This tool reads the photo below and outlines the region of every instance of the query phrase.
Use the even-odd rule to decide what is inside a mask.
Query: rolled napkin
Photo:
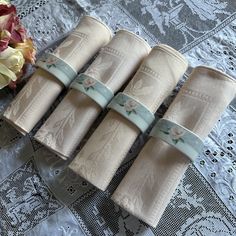
[[[102,110],[113,96],[130,77],[134,74],[144,57],[147,56],[150,50],[150,46],[145,41],[129,31],[123,30],[119,30],[107,46],[103,47],[95,61],[89,66],[89,67],[84,74],[79,75],[77,79],[71,85],[72,88],[65,97],[48,119],[35,135],[35,138],[40,142],[58,154],[64,159],[68,158],[72,153],[85,135],[94,121]],[[106,89],[106,86],[108,90],[102,92],[103,96],[107,91],[108,99],[104,99],[104,97],[98,96],[99,89]]]
[[[183,86],[175,99],[164,116],[154,127],[151,133],[152,137],[145,145],[126,175],[121,182],[112,197],[115,202],[130,213],[142,220],[151,226],[156,227],[177,186],[189,164],[197,156],[195,152],[203,145],[199,142],[199,138],[203,139],[207,136],[215,124],[226,107],[235,96],[236,88],[236,83],[227,75],[221,72],[211,68],[201,66],[194,69],[188,80]]]
[[[109,106],[112,108],[84,146],[81,151],[72,162],[69,167],[74,171],[100,189],[105,190],[110,182],[116,171],[142,129],[143,133],[154,119],[154,113],[163,101],[174,88],[181,77],[184,73],[187,67],[187,62],[183,56],[171,47],[164,45],[160,45],[153,48],[149,55],[143,62],[137,72],[124,91],[124,93],[119,93],[112,101]]]
[[[39,121],[49,108],[63,89],[64,87],[69,85],[76,75],[77,73],[101,47],[108,43],[111,38],[112,34],[108,27],[104,24],[96,19],[88,16],[84,16],[77,27],[65,41],[51,54],[45,54],[37,63],[39,67],[27,83],[12,102],[3,115],[5,119],[23,134],[30,132],[35,125]]]

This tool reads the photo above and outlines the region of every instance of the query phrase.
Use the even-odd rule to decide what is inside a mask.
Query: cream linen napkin
[[[152,226],[156,227],[179,182],[190,162],[189,158],[173,147],[157,138],[151,137],[144,147],[124,178],[114,193],[112,198],[116,203],[135,216]],[[190,77],[184,85],[164,116],[164,118],[170,120],[183,126],[197,134],[200,138],[205,138],[211,130],[221,114],[236,94],[236,84],[230,77],[223,73],[213,69],[201,66],[194,69]]]
[[[36,71],[25,86],[19,93],[4,113],[4,118],[23,134],[30,132],[35,125],[39,121],[55,100],[64,87],[62,83],[51,74],[40,68],[36,70]],[[65,61],[77,73],[89,59],[103,46],[108,43],[112,35],[108,27],[96,19],[88,16],[84,16],[77,27],[65,41],[55,50],[53,54]]]
[[[87,132],[90,127],[101,111],[102,109],[96,102],[86,95],[75,89],[71,89],[65,97],[38,132],[36,133],[35,138],[40,142],[58,154],[64,159],[70,156]],[[103,48],[98,56],[84,74],[85,74],[100,81],[104,84],[114,93],[118,91],[121,87],[135,72],[143,59],[150,52],[150,46],[145,41],[134,34],[124,30],[119,30],[107,46]]]
[[[128,120],[113,110],[111,109],[102,122],[89,139],[81,151],[72,162],[69,167],[94,185],[102,190],[105,190],[123,160],[140,132],[136,126]],[[145,105],[150,111],[154,113],[163,101],[176,85],[178,81],[185,71],[187,67],[187,62],[182,55],[172,48],[165,45],[161,45],[153,48],[149,55],[144,61],[133,78],[124,91],[125,94],[129,95]],[[132,104],[130,104],[130,108],[132,109]]]

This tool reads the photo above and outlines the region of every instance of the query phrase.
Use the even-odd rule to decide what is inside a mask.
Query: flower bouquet
[[[27,37],[26,31],[20,22],[19,18],[16,14],[16,9],[14,5],[11,5],[9,1],[4,0],[0,0],[0,89],[1,89],[9,85],[10,88],[15,88],[17,83],[24,73],[26,63],[35,63],[35,55],[36,51],[31,38]]]

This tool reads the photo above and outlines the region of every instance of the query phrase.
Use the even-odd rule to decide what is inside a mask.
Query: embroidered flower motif
[[[91,88],[91,89],[95,89],[94,88],[93,86],[97,83],[96,82],[94,79],[90,78],[86,78],[82,83],[84,88],[87,90]]]
[[[172,140],[172,142],[176,144],[180,141],[184,143],[184,139],[182,138],[183,136],[186,132],[185,130],[180,127],[174,126],[173,127],[169,128],[171,127],[167,128],[167,130],[162,130],[160,131],[168,135],[169,135]]]
[[[184,140],[182,138],[185,133],[185,130],[179,127],[175,126],[171,128],[169,134],[172,140],[175,144],[179,142],[177,141],[180,141],[184,143]]]
[[[43,211],[38,211],[34,218],[36,220],[40,220],[44,218],[47,213],[44,209]]]
[[[170,130],[170,135],[173,141],[174,140],[181,140],[181,137],[185,134],[185,130],[179,127],[174,126],[174,128],[173,126]]]
[[[127,100],[124,104],[124,108],[129,115],[133,112],[136,113],[135,109],[138,107],[138,103],[136,101],[129,99],[131,100]]]
[[[41,60],[45,63],[48,69],[52,67],[56,67],[56,63],[58,59],[57,58],[44,56]]]

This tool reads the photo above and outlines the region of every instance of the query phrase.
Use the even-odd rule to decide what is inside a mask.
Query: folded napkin
[[[140,153],[114,193],[112,198],[116,203],[135,216],[152,226],[156,227],[163,213],[186,169],[191,161],[188,157],[174,147],[161,140],[160,138],[151,137],[145,145]],[[164,118],[180,125],[193,132],[201,138],[205,138],[209,133],[226,107],[235,96],[236,86],[235,82],[227,75],[219,71],[209,68],[201,66],[194,69],[190,77],[181,89],[177,96],[165,114]],[[175,143],[184,141],[181,137],[181,133],[177,129],[173,129],[171,135]],[[186,143],[192,140],[185,140]]]
[[[97,102],[87,95],[76,89],[76,83],[55,110],[44,124],[35,135],[36,139],[65,159],[70,156],[87,132],[94,121],[102,110],[102,107]],[[82,76],[87,79],[83,81],[83,85],[86,90],[94,92],[96,80],[101,82],[111,91],[111,96],[120,89],[123,84],[134,74],[144,57],[150,52],[150,46],[145,41],[129,31],[123,30],[119,30],[107,46],[103,47],[98,56],[85,72]],[[80,74],[78,78],[82,77]]]
[[[165,45],[161,45],[153,48],[148,56],[142,63],[137,72],[124,91],[124,94],[135,100],[128,99],[124,102],[125,97],[117,97],[118,105],[125,110],[126,117],[123,116],[114,109],[110,110],[104,119],[89,139],[81,151],[72,162],[69,167],[101,190],[105,190],[123,160],[140,132],[145,127],[142,127],[143,123],[138,115],[143,112],[147,115],[151,117],[163,101],[176,85],[178,81],[185,71],[187,67],[187,62],[182,55],[172,48]],[[136,116],[137,124],[132,123],[129,119]],[[142,103],[143,107],[137,104]]]
[[[64,42],[51,54],[47,54],[47,58],[43,58],[40,62],[45,66],[44,69],[38,68],[28,82],[19,93],[4,113],[4,118],[18,129],[23,134],[30,132],[35,125],[39,121],[49,108],[63,89],[63,88],[69,84],[68,77],[72,79],[90,58],[103,46],[108,43],[111,37],[111,32],[108,27],[96,19],[85,15],[81,20],[78,26]],[[54,72],[57,65],[58,67],[57,73],[59,72],[58,77],[67,81],[59,81]],[[64,68],[64,72],[60,71]]]

